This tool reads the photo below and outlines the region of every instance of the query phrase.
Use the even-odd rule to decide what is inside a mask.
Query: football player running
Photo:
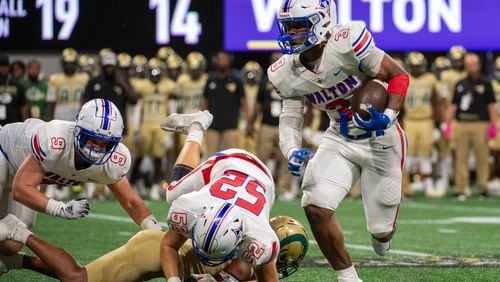
[[[88,281],[92,282],[101,281],[143,281],[163,276],[160,257],[160,248],[165,232],[158,230],[144,230],[137,233],[124,244],[118,248],[107,253],[84,266],[80,266],[71,255],[61,248],[53,245],[33,234],[14,216],[9,214],[0,221],[0,239],[15,240],[24,244],[38,256],[24,255],[23,267],[65,281]],[[181,279],[187,282],[191,278],[197,281],[244,281],[255,280],[256,278],[249,265],[240,260],[230,260],[220,265],[213,267],[207,266],[201,263],[193,248],[192,242],[189,238],[179,249]],[[308,249],[308,236],[304,227],[296,220],[288,216],[277,216],[270,219],[270,224],[280,241],[280,249],[277,259],[276,266],[280,279],[287,277],[297,270]]]
[[[397,122],[397,116],[404,102],[410,77],[401,66],[376,46],[370,33],[362,22],[352,22],[337,24],[335,1],[321,0],[283,0],[277,17],[281,34],[277,40],[285,55],[268,68],[269,79],[279,91],[284,100],[280,121],[280,148],[289,161],[289,170],[295,175],[301,175],[306,164],[302,186],[303,192],[302,203],[313,233],[323,253],[336,272],[339,281],[355,281],[359,279],[346,248],[340,224],[335,214],[335,210],[357,180],[361,178],[361,190],[368,230],[371,234],[373,247],[377,254],[384,255],[389,251],[391,239],[395,231],[397,214],[401,198],[402,173],[406,152],[406,139],[403,131]],[[373,107],[368,106],[371,116],[370,120],[363,120],[350,109],[351,91],[372,77],[387,82],[388,102],[385,110],[381,113]],[[304,98],[328,114],[332,123],[324,135],[314,158],[312,151],[301,146],[301,129],[303,121]]]
[[[93,182],[107,185],[121,205],[135,222],[144,229],[162,229],[157,221],[139,196],[133,192],[125,175],[130,167],[130,152],[120,141],[122,136],[123,122],[120,112],[114,104],[105,99],[93,99],[83,105],[75,122],[56,120],[46,122],[36,119],[29,119],[24,122],[9,124],[0,129],[0,187],[2,191],[0,217],[10,214],[16,215],[31,230],[35,220],[36,212],[41,212],[54,216],[70,219],[82,218],[88,215],[90,207],[89,202],[85,199],[72,200],[66,203],[48,198],[37,189],[38,185],[45,184],[73,185],[84,182]],[[22,255],[17,253],[23,245],[8,240],[0,242],[0,253],[11,257],[2,257],[0,261],[11,268],[21,268]]]
[[[167,201],[171,204],[167,219],[169,229],[162,240],[161,253],[162,268],[168,282],[180,281],[178,250],[190,238],[194,251],[201,262],[208,266],[216,266],[232,259],[238,259],[250,265],[255,271],[258,281],[275,281],[279,279],[275,264],[279,248],[278,237],[269,224],[269,213],[274,201],[274,183],[270,171],[257,157],[241,149],[229,149],[219,152],[199,165],[200,159],[200,146],[204,132],[209,126],[212,120],[212,115],[206,111],[193,114],[173,114],[162,121],[161,126],[164,130],[187,134],[186,143],[180,153],[173,168],[171,182],[167,190]]]

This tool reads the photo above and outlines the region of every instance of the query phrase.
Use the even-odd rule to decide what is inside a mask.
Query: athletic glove
[[[68,219],[77,219],[85,217],[89,214],[90,209],[90,205],[87,199],[80,199],[72,200],[67,203],[62,202],[51,199],[47,203],[45,212],[50,215],[55,216],[62,217]]]
[[[300,177],[302,174],[303,169],[307,164],[308,161],[314,156],[314,152],[311,149],[307,148],[303,148],[299,149],[293,150],[289,158],[288,165],[288,169],[292,175]]]
[[[367,109],[370,111],[371,115],[370,119],[367,121],[362,120],[358,114],[359,113],[354,113],[354,122],[356,127],[363,129],[367,131],[382,131],[390,126],[391,121],[391,117],[390,117],[384,113],[379,112],[377,109],[370,104],[367,104]]]

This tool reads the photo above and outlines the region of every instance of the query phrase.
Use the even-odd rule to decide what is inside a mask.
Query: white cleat
[[[9,214],[0,220],[0,241],[8,240],[12,240],[24,243],[23,238],[26,234],[26,232],[31,233],[27,228],[26,224],[21,221],[15,216],[11,214]]]
[[[375,252],[380,256],[386,256],[390,249],[390,240],[384,243],[379,241],[372,237],[372,245]]]
[[[201,124],[203,130],[206,131],[212,122],[213,116],[209,111],[205,110],[206,111],[200,111],[196,113],[188,114],[179,114],[175,113],[170,115],[161,121],[160,126],[162,130],[173,132],[177,132],[182,133],[187,135],[189,131],[190,126],[195,123]]]

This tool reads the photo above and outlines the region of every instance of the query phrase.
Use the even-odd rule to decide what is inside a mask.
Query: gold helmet
[[[146,57],[144,55],[138,54],[139,55],[135,55],[132,60],[132,64],[134,76],[142,78],[145,78],[146,76],[146,66],[148,61]]]
[[[149,73],[149,77],[152,82],[156,83],[159,81],[160,81],[162,74],[162,63],[160,59],[155,57],[154,57],[149,60],[147,65],[148,67]]]
[[[305,229],[298,221],[291,217],[287,216],[278,216],[271,218],[270,225],[277,235],[280,241],[280,248],[279,253],[277,256],[277,268],[280,279],[289,276],[297,270],[301,261],[306,255],[308,247],[309,239]]]
[[[448,57],[451,61],[458,60],[463,60],[464,57],[467,51],[466,50],[463,46],[459,45],[455,45],[450,48],[448,53]]]
[[[96,62],[94,58],[91,56],[84,54],[83,54],[79,56],[78,61],[78,65],[81,71],[86,72],[90,75],[93,73],[95,66]]]
[[[243,66],[242,70],[243,76],[243,80],[245,83],[252,84],[258,84],[262,78],[263,72],[263,70],[259,63],[255,61],[249,61]]]
[[[499,70],[500,72],[500,56],[496,58],[494,62],[494,68],[495,70]]]
[[[199,77],[205,72],[206,68],[206,60],[202,53],[195,51],[193,51],[188,54],[186,58],[187,70],[190,76],[194,78],[198,78]]]
[[[106,53],[108,53],[112,52],[114,51],[110,48],[104,48],[100,49],[100,50],[98,54],[101,59]]]
[[[173,48],[172,48],[168,46],[162,46],[164,47],[160,47],[157,52],[157,57],[161,60],[165,62],[166,62],[168,58],[176,53]]]
[[[71,48],[65,48],[62,52],[62,59],[63,63],[77,63],[78,58],[78,54],[75,49]]]
[[[425,72],[427,68],[427,61],[424,55],[420,52],[419,52],[414,51],[409,53],[405,59],[405,64],[409,70],[409,72],[413,75],[417,75],[421,74]]]
[[[167,58],[166,64],[167,76],[171,79],[175,81],[181,73],[182,71],[184,62],[180,56],[176,54],[173,54]]]
[[[436,57],[431,66],[431,71],[435,74],[439,76],[442,71],[446,70],[451,68],[451,63],[449,59],[447,57],[443,56],[439,56],[437,57]]]
[[[118,65],[119,68],[124,69],[128,69],[131,67],[132,63],[132,58],[129,54],[122,52],[117,55]]]

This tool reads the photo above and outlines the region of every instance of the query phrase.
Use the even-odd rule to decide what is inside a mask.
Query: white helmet
[[[282,0],[278,17],[278,23],[280,31],[280,35],[278,38],[278,43],[284,54],[289,54],[300,53],[316,45],[329,38],[331,29],[335,25],[337,20],[336,11],[336,6],[334,0]],[[290,31],[293,28],[302,28],[306,28],[305,32],[291,34]]]
[[[221,205],[209,207],[205,211],[197,221],[191,231],[193,248],[196,254],[202,263],[208,266],[216,266],[236,256],[242,237],[242,232],[243,224],[239,208],[226,202]]]
[[[105,99],[93,99],[84,104],[78,114],[74,130],[74,137],[76,150],[80,157],[88,163],[95,165],[102,165],[107,161],[118,145],[121,139],[124,126],[122,117],[118,108],[111,102]],[[94,141],[107,142],[105,150],[96,150],[95,147],[87,145],[89,137]]]

